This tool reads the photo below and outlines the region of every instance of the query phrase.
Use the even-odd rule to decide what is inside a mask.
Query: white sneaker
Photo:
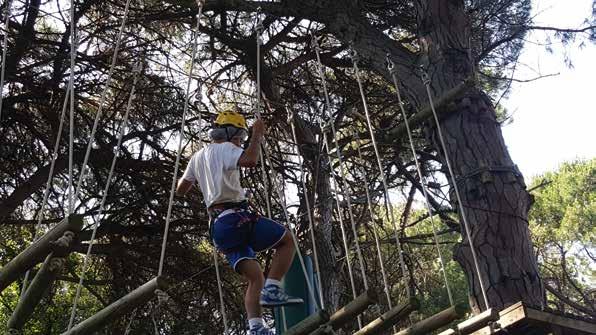
[[[250,328],[247,333],[247,335],[275,335],[275,332],[264,325],[258,325],[258,326]]]

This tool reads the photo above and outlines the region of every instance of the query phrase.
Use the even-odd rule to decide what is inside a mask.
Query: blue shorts
[[[238,210],[238,212],[225,215],[217,218],[213,224],[212,231],[212,235],[215,246],[220,252],[224,253],[228,261],[235,271],[237,271],[237,266],[242,260],[249,259],[256,259],[256,252],[260,252],[275,247],[284,236],[286,232],[286,228],[277,222],[245,210]]]

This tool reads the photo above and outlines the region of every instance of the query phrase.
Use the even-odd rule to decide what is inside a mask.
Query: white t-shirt
[[[239,202],[246,199],[245,190],[241,187],[238,161],[244,150],[230,142],[225,142],[221,143],[211,143],[194,154],[189,162],[183,175],[183,179],[193,182],[198,181],[199,185],[204,197],[207,207],[216,204],[226,202]]]

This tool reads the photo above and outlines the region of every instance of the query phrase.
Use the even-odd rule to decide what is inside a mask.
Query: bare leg
[[[260,303],[260,297],[261,291],[264,285],[264,279],[262,271],[259,264],[256,260],[248,259],[241,261],[238,265],[238,272],[244,276],[248,280],[248,285],[245,296],[245,306],[247,313],[248,319],[262,317],[262,313]]]
[[[269,278],[277,280],[281,280],[283,276],[287,273],[292,263],[295,252],[294,242],[290,232],[286,230],[285,235],[275,248],[275,253],[272,260],[271,267],[269,272],[268,277]]]

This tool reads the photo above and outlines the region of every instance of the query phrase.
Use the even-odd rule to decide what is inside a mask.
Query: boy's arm
[[[176,190],[176,195],[179,196],[183,196],[189,191],[193,184],[193,182],[185,179],[184,178],[180,178],[182,179],[179,179]]]
[[[264,123],[261,119],[257,119],[252,127],[253,132],[249,144],[247,148],[242,154],[238,160],[238,166],[245,167],[255,167],[258,161],[260,153],[260,144],[262,140],[264,135],[265,127]]]
[[[195,157],[194,154],[188,163],[188,164],[182,177],[178,180],[177,187],[175,192],[176,196],[183,196],[189,191],[193,184],[196,179],[193,169]]]

